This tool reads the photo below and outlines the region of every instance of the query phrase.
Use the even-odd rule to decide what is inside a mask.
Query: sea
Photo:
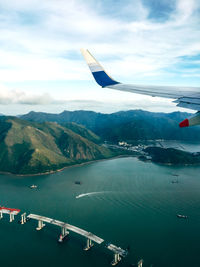
[[[60,234],[61,229],[57,226],[48,224],[40,231],[36,231],[37,222],[32,220],[23,225],[19,224],[20,214],[15,216],[15,222],[9,223],[9,215],[5,215],[0,221],[0,266],[7,267],[13,266],[18,267],[47,267],[65,266],[72,267],[108,267],[113,259],[113,252],[107,249],[106,245],[111,243],[124,249],[128,249],[128,255],[120,261],[119,266],[132,266],[142,259],[144,259],[143,267],[200,267],[199,253],[200,233],[200,166],[168,166],[156,164],[149,162],[143,162],[133,157],[125,157],[95,162],[79,166],[75,166],[53,174],[38,176],[28,176],[0,175],[0,206],[20,209],[22,213],[42,215],[74,225],[94,234],[105,240],[101,245],[96,244],[88,251],[83,250],[86,244],[86,238],[70,231],[68,239],[61,244],[57,242]],[[177,214],[187,215],[187,219],[178,219]],[[38,185],[37,189],[30,189],[31,184]]]

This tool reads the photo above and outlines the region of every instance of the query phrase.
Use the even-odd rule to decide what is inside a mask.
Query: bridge
[[[115,266],[117,264],[121,261],[121,257],[119,256],[125,257],[127,254],[128,253],[127,250],[125,250],[112,244],[108,244],[106,247],[110,250],[114,252],[114,259],[111,263],[111,265]]]
[[[3,217],[3,214],[9,214],[10,216],[10,222],[14,221],[14,216],[18,214],[20,211],[19,209],[15,209],[3,207],[0,206],[0,219],[4,218]]]
[[[35,220],[38,222],[38,226],[36,228],[38,231],[44,228],[45,224],[43,223],[48,223],[57,226],[61,228],[61,233],[58,240],[59,242],[63,242],[68,235],[69,235],[69,231],[75,232],[76,233],[86,238],[86,246],[83,250],[88,250],[94,245],[93,242],[99,244],[99,245],[103,243],[104,241],[105,240],[97,236],[92,233],[70,224],[57,220],[47,217],[34,214],[30,214],[27,216],[26,212],[22,214],[21,213],[21,218],[20,223],[23,224],[27,223],[30,219]],[[110,243],[105,246],[106,248],[114,253],[114,258],[112,262],[111,261],[111,265],[115,266],[116,265],[120,262],[122,258],[120,257],[124,257],[127,255],[128,251],[127,251]],[[10,222],[14,221],[14,217],[16,214],[17,216],[20,211],[19,209],[14,209],[2,207],[0,207],[0,221],[3,217],[3,214],[9,214],[10,216]],[[142,267],[143,261],[144,260],[140,260],[137,265],[138,267]]]
[[[29,219],[34,219],[38,221],[38,226],[36,229],[36,230],[40,230],[46,225],[42,222],[44,222],[55,225],[61,227],[61,228],[60,242],[62,242],[65,237],[69,234],[68,230],[72,231],[83,236],[87,238],[87,245],[85,249],[86,250],[88,250],[93,245],[91,241],[95,242],[98,244],[100,244],[104,242],[105,241],[101,238],[93,234],[82,229],[64,222],[46,217],[34,214],[31,214],[26,217]]]

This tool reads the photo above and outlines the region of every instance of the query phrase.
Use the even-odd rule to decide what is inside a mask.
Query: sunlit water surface
[[[78,167],[70,168],[58,173],[37,177],[21,177],[0,175],[0,205],[21,209],[22,212],[33,213],[57,219],[72,224],[89,231],[114,244],[123,248],[131,247],[129,253],[119,266],[129,266],[142,258],[144,259],[144,266],[165,267],[172,266],[189,267],[200,267],[199,253],[200,231],[200,167],[183,167],[163,166],[150,163],[145,163],[131,157],[102,161]],[[17,224],[18,217],[13,223],[9,223],[8,215],[4,215],[4,217],[0,222],[0,238],[1,266],[45,266],[94,267],[110,266],[113,257],[112,253],[105,248],[104,244],[95,246],[89,251],[83,251],[86,239],[74,233],[70,233],[70,239],[60,245],[57,240],[61,230],[56,226],[48,225],[40,231],[36,231],[36,221],[31,221],[24,225]],[[176,213],[188,215],[188,219],[180,219],[176,218]],[[38,189],[29,189],[30,184],[38,184]],[[75,181],[82,181],[81,185],[75,184]],[[178,183],[171,183],[178,178]]]

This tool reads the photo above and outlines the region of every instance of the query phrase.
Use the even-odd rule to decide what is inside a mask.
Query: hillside
[[[60,169],[61,168],[78,163],[99,159],[112,157],[114,155],[110,150],[91,141],[91,140],[99,142],[99,138],[94,134],[92,132],[81,126],[70,124],[66,127],[53,122],[37,123],[35,122],[25,121],[21,119],[13,117],[0,117],[0,172],[10,172],[16,174],[35,174],[48,172]]]
[[[153,162],[167,164],[173,164],[186,165],[199,164],[200,162],[200,153],[191,153],[179,150],[172,148],[151,147],[147,147],[144,151],[150,155],[148,156],[151,156]]]
[[[65,111],[59,114],[52,114],[37,112],[31,112],[20,117],[26,120],[42,122],[47,121],[53,121],[65,125],[66,123],[73,122],[84,126],[92,131],[104,140],[113,142],[117,142],[122,140],[126,141],[143,140],[155,140],[160,139],[169,140],[200,141],[200,127],[198,126],[186,128],[179,128],[178,124],[183,120],[192,114],[178,112],[168,113],[156,113],[139,110],[131,110],[129,111],[125,111],[109,114],[105,114],[88,111]]]
[[[86,129],[86,127],[82,125],[78,125],[77,123],[71,122],[72,123],[67,123],[61,124],[64,126],[76,133],[81,135],[83,137],[93,142],[98,144],[99,143],[101,142],[101,138],[95,134],[90,130]]]

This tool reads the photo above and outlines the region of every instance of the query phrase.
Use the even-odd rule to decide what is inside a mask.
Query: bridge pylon
[[[11,212],[10,215],[10,222],[14,221],[14,213]]]
[[[89,237],[86,242],[86,247],[83,249],[86,251],[90,249],[92,247],[93,247],[94,244],[93,244],[91,239]]]
[[[42,220],[38,220],[38,227],[35,229],[38,231],[42,229],[45,225]]]
[[[114,256],[114,258],[112,262],[111,263],[112,266],[114,266],[118,264],[121,260],[121,258],[119,254],[117,253],[115,253]]]
[[[138,263],[138,267],[142,267],[143,266],[143,262],[144,262],[142,258]]]
[[[26,213],[26,212],[22,214],[21,217],[21,222],[20,220],[21,224],[25,224],[27,222]]]
[[[68,232],[66,227],[61,227],[61,233],[59,237],[58,242],[63,242],[69,234],[69,230]]]

